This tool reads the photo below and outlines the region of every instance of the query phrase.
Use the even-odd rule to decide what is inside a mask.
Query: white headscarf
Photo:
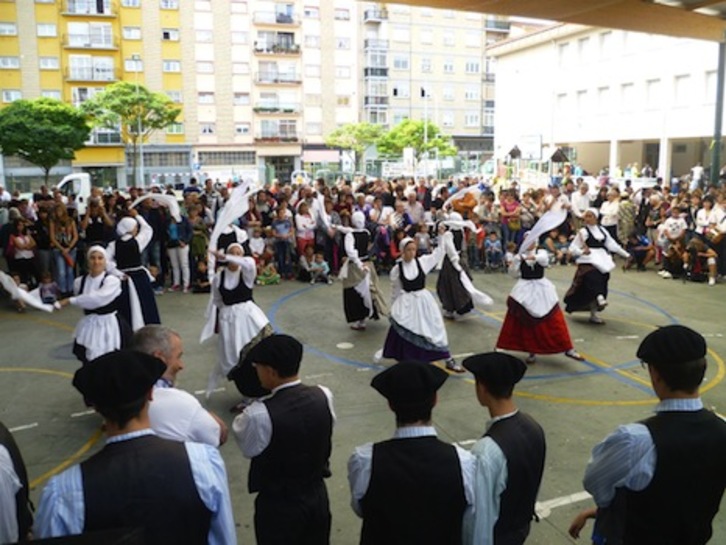
[[[355,211],[351,216],[351,223],[355,229],[364,229],[365,225],[365,214],[361,211]]]
[[[87,258],[90,258],[91,253],[100,253],[105,258],[103,259],[107,259],[107,254],[106,250],[103,246],[99,245],[91,245],[93,246],[89,247],[86,253]]]
[[[399,243],[399,250],[403,255],[406,246],[410,243],[411,243],[415,242],[413,238],[409,237],[404,237]]]
[[[136,228],[138,227],[138,222],[132,217],[127,216],[123,218],[118,222],[117,226],[116,231],[119,237],[121,237],[132,232]]]
[[[228,251],[234,247],[238,247],[242,252],[243,257],[245,253],[243,246],[239,243],[237,242],[233,242],[226,247],[225,253],[227,254],[231,253]]]

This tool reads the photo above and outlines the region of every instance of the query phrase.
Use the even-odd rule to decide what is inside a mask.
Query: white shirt
[[[582,218],[583,214],[590,206],[591,202],[590,197],[588,193],[582,194],[579,190],[571,195],[572,212],[574,216],[578,218]]]
[[[0,543],[15,543],[18,539],[17,509],[16,502],[16,495],[22,486],[19,478],[14,468],[9,452],[5,446],[0,445]]]
[[[618,200],[608,201],[603,202],[600,208],[601,218],[601,225],[606,226],[616,226],[618,223],[618,217],[620,204]]]
[[[207,444],[219,448],[220,436],[220,427],[218,423],[194,396],[185,391],[172,387],[160,386],[158,382],[153,391],[153,399],[149,406],[149,415],[152,429],[162,438],[183,442],[189,441]]]

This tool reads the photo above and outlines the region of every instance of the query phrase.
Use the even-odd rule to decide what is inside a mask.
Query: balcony
[[[302,52],[299,44],[283,43],[275,43],[271,44],[264,42],[255,42],[254,47],[255,54],[266,55],[298,55]]]
[[[109,36],[104,36],[100,37],[87,34],[68,34],[63,36],[63,44],[66,49],[83,49],[106,50],[117,50],[119,46],[118,41],[115,37]]]
[[[487,31],[502,32],[509,32],[511,25],[509,21],[497,20],[491,19],[485,20],[485,28]]]
[[[496,79],[495,74],[493,73],[485,73],[482,77],[482,81],[485,83],[489,83],[491,84],[495,83]]]
[[[365,39],[364,42],[364,48],[366,49],[387,50],[389,47],[389,41],[380,39]]]
[[[494,130],[494,126],[482,126],[482,134],[486,136],[493,136],[495,131]]]
[[[300,142],[300,135],[293,133],[264,133],[261,135],[254,136],[255,143],[266,144],[283,144],[296,143]]]
[[[297,103],[281,103],[261,102],[254,105],[253,110],[254,112],[261,115],[298,114],[301,112],[301,104]]]
[[[95,0],[69,0],[64,4],[63,16],[78,17],[109,18],[116,17],[118,14],[114,6],[110,2],[105,1],[99,6]]]
[[[370,67],[364,67],[364,77],[388,77],[388,68]]]
[[[364,96],[364,106],[368,106],[379,105],[387,106],[389,103],[389,98],[386,96]]]
[[[291,15],[282,13],[268,12],[255,12],[253,16],[253,21],[255,24],[274,25],[297,26],[301,24],[300,18],[296,14]]]
[[[122,144],[121,134],[117,131],[113,131],[106,129],[97,129],[91,132],[89,139],[86,143],[87,145],[106,146],[117,146]]]
[[[119,72],[112,68],[75,67],[70,67],[65,69],[65,79],[69,82],[113,82],[119,80]]]
[[[388,14],[387,10],[372,9],[364,11],[364,23],[380,23],[388,19]]]
[[[295,74],[272,72],[260,72],[255,74],[255,83],[262,84],[298,84],[302,83],[301,76]]]

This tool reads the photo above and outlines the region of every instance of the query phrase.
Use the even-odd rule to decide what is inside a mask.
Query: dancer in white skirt
[[[94,245],[87,250],[87,261],[89,273],[74,280],[74,296],[60,300],[58,304],[62,307],[70,304],[83,309],[85,316],[79,320],[75,330],[73,353],[84,365],[90,361],[109,352],[123,348],[128,345],[131,335],[130,324],[117,312],[122,289],[120,279],[106,272],[107,260],[106,251],[102,246]]]
[[[402,240],[399,245],[402,257],[392,268],[390,275],[392,286],[392,302],[390,316],[390,326],[383,350],[375,354],[376,361],[382,357],[394,359],[398,361],[407,360],[431,361],[444,360],[448,369],[457,372],[464,372],[463,367],[454,360],[449,351],[448,338],[441,311],[433,295],[426,288],[426,275],[442,260],[445,250],[445,243],[443,239],[433,253],[416,258],[417,247],[415,241],[408,237]],[[441,238],[453,236],[440,227]]]
[[[207,323],[202,333],[201,343],[214,334],[216,321],[218,336],[218,360],[210,374],[206,393],[208,398],[223,378],[234,380],[243,395],[253,397],[258,384],[250,385],[251,390],[247,390],[230,375],[237,366],[245,361],[245,357],[249,350],[263,338],[273,333],[272,327],[263,311],[254,303],[252,294],[256,273],[256,264],[253,258],[244,256],[244,251],[240,243],[232,243],[227,248],[227,253],[218,252],[215,258],[226,261],[226,266],[220,269],[213,279],[210,305],[207,316]],[[257,376],[252,372],[251,377]]]

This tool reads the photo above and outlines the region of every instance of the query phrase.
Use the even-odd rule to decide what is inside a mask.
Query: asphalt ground
[[[566,317],[576,347],[587,359],[581,363],[562,356],[541,356],[516,389],[516,399],[521,409],[533,415],[545,429],[548,445],[545,473],[539,496],[542,521],[533,525],[528,543],[535,545],[574,543],[565,533],[575,513],[592,503],[583,493],[582,476],[591,448],[618,425],[650,416],[655,399],[645,372],[634,355],[642,338],[657,326],[680,322],[702,332],[709,344],[709,367],[702,391],[705,405],[726,414],[726,389],[722,382],[726,369],[726,330],[724,326],[726,285],[710,286],[662,279],[653,271],[624,273],[618,269],[613,274],[605,325],[589,325],[586,314]],[[370,324],[365,332],[349,330],[344,318],[340,283],[313,286],[292,281],[276,286],[256,287],[254,297],[278,331],[294,335],[306,345],[301,374],[305,383],[326,385],[334,392],[337,421],[333,437],[332,476],[328,481],[333,516],[332,543],[343,545],[358,543],[360,522],[349,507],[346,462],[355,445],[390,438],[395,421],[385,402],[368,384],[379,367],[373,363],[373,353],[382,346],[388,326],[385,321]],[[88,410],[70,382],[78,364],[70,352],[73,328],[81,313],[73,307],[51,315],[31,310],[19,315],[5,299],[0,302],[0,419],[14,432],[28,467],[32,488],[31,497],[37,502],[46,479],[101,447],[100,418]],[[216,355],[216,342],[198,343],[208,296],[170,293],[157,298],[164,324],[179,331],[185,343],[185,367],[177,386],[200,395]],[[515,280],[504,274],[474,272],[474,284],[493,297],[495,304],[487,311],[477,311],[459,321],[446,323],[452,353],[459,356],[493,349],[505,311],[505,299]],[[433,420],[441,438],[468,447],[483,434],[488,416],[476,400],[471,376],[452,376],[441,389]],[[240,544],[253,543],[253,497],[246,490],[248,464],[232,439],[221,448],[227,467]],[[223,391],[215,392],[207,406],[231,425],[230,409],[240,398],[230,382]],[[575,268],[558,266],[547,273],[563,297]],[[715,519],[713,543],[726,543],[726,517],[722,514]],[[431,276],[427,287],[434,289],[436,276]]]

